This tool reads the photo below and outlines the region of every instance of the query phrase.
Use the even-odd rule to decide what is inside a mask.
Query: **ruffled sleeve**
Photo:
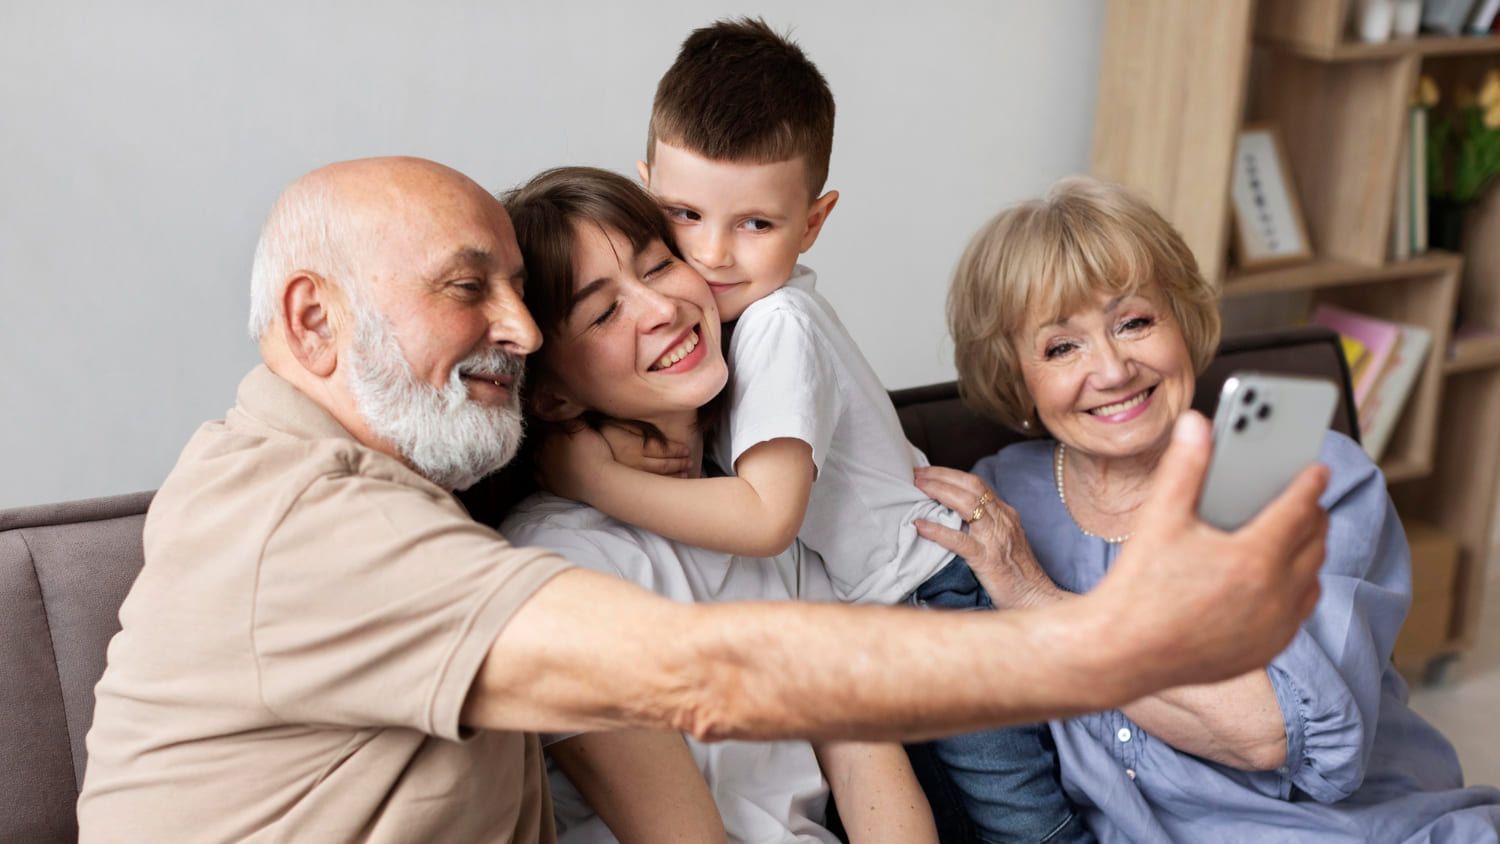
[[[1267,670],[1284,718],[1287,740],[1286,761],[1280,770],[1280,797],[1289,800],[1297,789],[1318,802],[1335,802],[1352,794],[1363,781],[1379,715],[1382,676],[1389,666],[1389,656],[1410,604],[1410,558],[1404,534],[1380,473],[1357,444],[1342,435],[1329,433],[1320,459],[1331,468],[1331,481],[1322,502],[1330,515],[1326,557],[1320,577],[1322,593],[1315,611],[1286,650],[1273,660]]]

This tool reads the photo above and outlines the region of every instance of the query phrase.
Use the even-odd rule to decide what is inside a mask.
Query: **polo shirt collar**
[[[317,439],[336,438],[355,440],[354,436],[318,404],[291,384],[262,364],[252,369],[239,384],[237,391],[237,405],[240,410],[265,425],[303,439]]]

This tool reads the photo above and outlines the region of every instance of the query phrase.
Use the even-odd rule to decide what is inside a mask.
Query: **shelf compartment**
[[[1500,334],[1484,336],[1472,336],[1454,340],[1451,345],[1452,353],[1444,363],[1444,372],[1451,375],[1500,366]]]
[[[1373,266],[1332,258],[1320,258],[1306,263],[1257,271],[1233,271],[1225,280],[1222,294],[1227,298],[1254,295],[1314,290],[1320,288],[1385,281],[1394,281],[1447,272],[1456,272],[1461,265],[1461,258],[1450,253],[1434,251],[1406,261]]]
[[[1394,38],[1384,43],[1341,42],[1332,46],[1315,45],[1267,38],[1257,39],[1257,44],[1305,58],[1327,62],[1341,62],[1398,59],[1408,57],[1435,57],[1500,53],[1500,36],[1457,36],[1424,35],[1413,38]]]
[[[1330,62],[1365,61],[1402,58],[1500,53],[1500,36],[1450,36],[1424,34],[1416,37],[1396,38],[1375,45],[1349,40],[1347,29],[1351,0],[1262,0],[1256,9],[1255,36],[1257,42],[1277,50],[1319,61]]]
[[[1494,468],[1500,460],[1500,437],[1495,437],[1495,419],[1500,417],[1500,368],[1489,368],[1448,376],[1441,404],[1441,436],[1434,454],[1434,473],[1427,478],[1393,487],[1391,493],[1403,517],[1416,517],[1438,525],[1458,539],[1460,552],[1454,599],[1453,642],[1456,651],[1466,649],[1474,642],[1492,539],[1489,528],[1500,486],[1500,475]]]

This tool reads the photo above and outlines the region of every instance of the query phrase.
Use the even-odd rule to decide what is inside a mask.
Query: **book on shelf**
[[[1399,155],[1395,197],[1393,201],[1389,253],[1392,260],[1400,261],[1424,254],[1428,249],[1427,142],[1428,110],[1420,105],[1413,105],[1409,111]]]
[[[1387,363],[1386,372],[1364,407],[1358,407],[1362,442],[1371,459],[1378,461],[1383,455],[1407,401],[1426,362],[1431,345],[1431,332],[1418,326],[1402,324],[1400,328],[1401,339]]]
[[[1492,31],[1500,14],[1500,0],[1476,0],[1465,30],[1468,34],[1485,35]]]
[[[1421,19],[1422,28],[1428,31],[1451,36],[1460,34],[1471,15],[1473,8],[1473,0],[1424,0]]]
[[[1399,154],[1395,196],[1392,207],[1391,233],[1389,250],[1391,259],[1395,261],[1403,261],[1411,258],[1410,217],[1412,203],[1411,196],[1410,163],[1413,141],[1409,120],[1404,128]]]
[[[1349,360],[1361,440],[1368,455],[1377,462],[1383,454],[1431,350],[1431,333],[1426,328],[1393,322],[1322,304],[1315,311],[1310,321],[1339,332],[1346,356]],[[1351,350],[1359,355],[1351,358]]]

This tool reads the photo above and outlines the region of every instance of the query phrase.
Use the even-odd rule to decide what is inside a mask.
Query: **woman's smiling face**
[[[1055,437],[1079,452],[1102,458],[1124,458],[1141,456],[1166,444],[1176,418],[1191,407],[1196,377],[1190,351],[1168,308],[1154,288],[1126,294],[1101,293],[1094,305],[1060,318],[1033,314],[1014,342],[1023,378],[1041,421]]]
[[[719,315],[709,286],[686,262],[675,256],[661,240],[653,240],[637,251],[620,231],[583,220],[573,224],[573,305],[559,324],[548,329],[541,354],[554,390],[572,402],[614,418],[647,422],[702,407],[721,391],[727,381],[727,368],[721,352]]]

